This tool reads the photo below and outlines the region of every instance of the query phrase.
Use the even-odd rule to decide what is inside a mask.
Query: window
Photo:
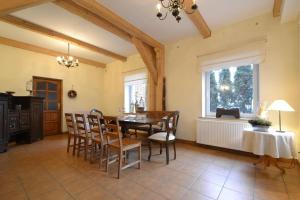
[[[241,116],[245,117],[254,115],[257,110],[258,102],[258,77],[259,65],[251,64],[252,65],[239,66],[235,66],[223,68],[212,70],[205,72],[205,91],[206,95],[205,99],[206,109],[206,115],[215,115],[216,108],[220,107],[227,108],[239,108],[240,110]]]
[[[139,106],[146,108],[147,106],[147,73],[145,72],[144,72],[136,74],[130,75],[125,76],[124,83],[124,111],[127,112],[133,112],[134,110],[134,106],[137,102]]]

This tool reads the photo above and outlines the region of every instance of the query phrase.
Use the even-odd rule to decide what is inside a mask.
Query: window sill
[[[226,118],[226,117],[221,118],[217,118],[213,116],[207,116],[203,117],[198,117],[198,119],[206,120],[219,121],[225,121],[229,122],[227,121],[234,122],[249,122],[247,121],[253,118],[248,117],[250,118],[246,117],[248,118],[237,118],[239,119],[233,118],[228,118],[230,117]]]

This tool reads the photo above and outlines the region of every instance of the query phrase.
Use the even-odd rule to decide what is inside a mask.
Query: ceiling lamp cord
[[[68,52],[67,57],[63,56],[58,56],[56,60],[57,60],[58,64],[62,65],[68,68],[75,67],[79,66],[79,62],[78,59],[77,59],[72,56],[70,56],[70,45],[68,42]]]

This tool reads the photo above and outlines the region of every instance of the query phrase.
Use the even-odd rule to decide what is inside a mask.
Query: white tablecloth
[[[243,149],[248,152],[252,152],[253,154],[260,155],[268,155],[274,158],[288,158],[286,159],[296,158],[297,154],[295,144],[295,138],[294,133],[290,132],[284,132],[284,133],[273,131],[275,130],[271,130],[268,132],[264,132],[254,131],[251,129],[245,129],[243,132]]]

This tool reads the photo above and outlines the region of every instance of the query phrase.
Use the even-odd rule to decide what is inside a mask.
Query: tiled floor
[[[252,163],[254,159],[248,157],[212,150],[190,145],[178,144],[176,161],[172,160],[169,165],[165,165],[165,155],[154,156],[151,162],[145,160],[148,152],[146,147],[143,151],[143,161],[141,170],[133,168],[124,170],[120,180],[113,178],[116,174],[113,170],[108,174],[99,169],[97,164],[92,164],[84,161],[82,156],[78,158],[66,153],[66,136],[52,136],[33,144],[27,145],[14,146],[6,153],[0,154],[0,200],[35,199],[51,200],[88,199],[106,200],[115,199],[159,200],[166,199],[201,200],[209,200],[213,199],[224,200],[283,200],[287,199],[300,200],[300,171],[298,167],[287,171],[283,177],[277,169],[269,168],[265,170],[253,167]]]

